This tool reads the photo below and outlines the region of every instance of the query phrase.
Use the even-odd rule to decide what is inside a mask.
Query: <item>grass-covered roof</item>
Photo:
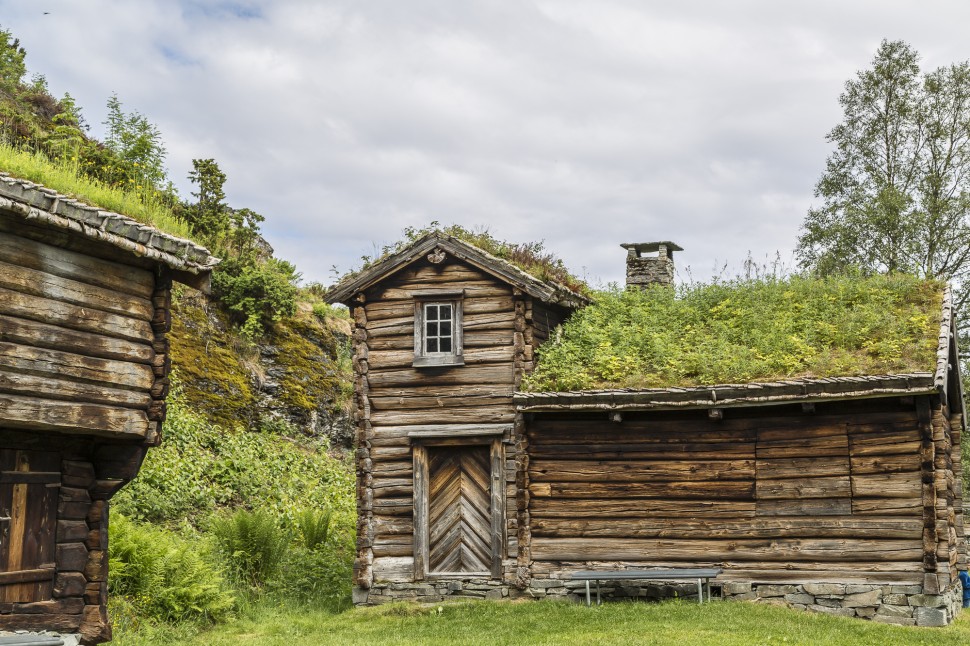
[[[0,141],[0,170],[14,177],[37,183],[86,204],[125,215],[170,235],[189,240],[193,239],[187,225],[173,214],[172,209],[159,200],[147,200],[137,193],[123,190],[85,176],[78,172],[78,168],[51,160],[41,152],[24,150]]]
[[[402,252],[430,234],[439,234],[460,240],[525,272],[537,280],[560,286],[571,292],[584,296],[589,295],[590,289],[583,280],[570,273],[562,260],[553,253],[545,249],[543,242],[514,243],[501,240],[493,236],[486,228],[471,229],[455,224],[444,226],[434,220],[425,228],[408,227],[404,229],[402,239],[392,244],[383,246],[379,254],[362,257],[363,265],[358,269],[353,270],[342,276],[338,284],[344,283],[395,254]]]
[[[789,378],[895,374],[934,371],[944,287],[943,282],[902,275],[819,277],[794,276],[786,279],[722,282],[626,291],[620,289],[596,294],[593,304],[578,311],[564,324],[559,335],[540,348],[536,370],[523,386],[530,391],[559,391],[616,388],[658,388],[766,381]]]

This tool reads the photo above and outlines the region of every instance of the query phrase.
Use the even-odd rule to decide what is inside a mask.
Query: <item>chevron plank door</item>
[[[429,539],[429,570],[433,573],[488,573],[492,566],[491,527],[492,521],[490,482],[491,464],[489,446],[468,446],[464,447],[428,447],[429,500],[428,515]]]

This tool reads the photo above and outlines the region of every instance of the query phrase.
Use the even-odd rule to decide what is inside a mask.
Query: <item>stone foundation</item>
[[[952,622],[962,606],[962,588],[958,582],[940,595],[925,595],[920,585],[875,585],[828,583],[806,584],[760,584],[712,581],[712,598],[733,601],[751,601],[840,616],[860,618],[884,623],[921,626],[944,626]],[[459,580],[432,580],[420,582],[376,583],[368,590],[354,587],[353,600],[356,605],[377,605],[398,601],[433,603],[451,599],[469,598],[494,600],[522,598],[567,600],[577,602],[585,601],[586,581],[551,579],[531,579],[527,588],[521,589],[502,581],[486,579]],[[654,601],[677,598],[697,601],[697,583],[673,583],[644,580],[601,581],[600,594],[604,600],[635,599]],[[596,583],[590,582],[591,597],[596,598]]]
[[[497,600],[526,596],[522,591],[502,581],[486,579],[458,580],[441,579],[418,582],[386,583],[374,583],[369,590],[355,587],[353,591],[353,600],[356,605],[377,605],[398,601],[411,601],[427,603],[439,602],[444,600],[465,598]]]
[[[840,616],[862,618],[884,623],[923,626],[944,626],[950,623],[962,607],[962,589],[958,582],[940,595],[927,595],[922,593],[922,587],[918,585],[866,585],[827,583],[792,585],[756,585],[749,583],[725,583],[721,585],[722,597],[727,600],[750,601],[790,607]]]

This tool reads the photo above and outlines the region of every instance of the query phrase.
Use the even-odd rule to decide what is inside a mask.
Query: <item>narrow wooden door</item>
[[[492,569],[492,517],[490,480],[491,466],[489,446],[465,446],[461,447],[428,447],[428,525],[429,531],[428,564],[430,573],[489,573]]]
[[[51,599],[54,573],[56,517],[60,479],[60,456],[51,452],[0,449],[0,602],[31,602]]]

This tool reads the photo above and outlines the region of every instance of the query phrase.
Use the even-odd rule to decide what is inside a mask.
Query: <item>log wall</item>
[[[419,427],[446,424],[479,425],[514,424],[515,415],[511,398],[517,379],[516,354],[525,354],[515,312],[524,313],[524,304],[510,286],[469,265],[449,258],[440,264],[416,262],[360,296],[353,308],[358,430],[358,489],[359,509],[357,585],[367,588],[372,581],[414,581],[413,470],[412,442],[407,434]],[[414,293],[435,290],[463,289],[463,366],[413,368],[414,353]],[[511,436],[506,433],[507,458],[515,460]],[[514,505],[508,521],[514,533]],[[514,468],[508,473],[514,486]]]
[[[108,499],[136,474],[148,446],[159,443],[168,389],[171,282],[167,270],[130,265],[119,260],[144,261],[91,241],[90,254],[63,248],[63,232],[47,238],[44,229],[27,224],[19,228],[0,217],[0,472],[0,518],[0,530],[7,531],[0,553],[0,625],[9,630],[79,632],[85,645],[111,638],[106,612]]]
[[[136,474],[147,448],[142,444],[117,444],[104,440],[57,434],[44,434],[0,428],[0,464],[4,470],[0,482],[0,516],[12,516],[11,527],[0,553],[0,626],[7,630],[50,631],[80,634],[85,645],[110,639],[110,625],[106,614],[107,582],[108,499]]]
[[[610,422],[604,414],[538,414],[528,425],[532,576],[547,577],[585,565],[626,563],[637,567],[724,566],[726,581],[805,583],[817,582],[923,584],[926,573],[956,575],[950,564],[958,561],[952,470],[931,473],[927,487],[924,456],[933,455],[938,463],[945,463],[953,445],[945,419],[938,410],[935,427],[928,437],[912,404],[901,404],[898,398],[865,403],[819,404],[814,415],[793,407],[756,412],[729,411],[723,420],[710,420],[705,413],[625,413],[621,423]],[[945,559],[946,568],[928,560],[928,551]],[[934,510],[927,518],[925,505]]]
[[[168,283],[157,284],[151,271],[81,254],[0,230],[0,421],[10,428],[90,434],[129,440],[154,439],[163,412],[160,405],[169,366],[164,342],[156,349],[156,335],[167,331]]]

